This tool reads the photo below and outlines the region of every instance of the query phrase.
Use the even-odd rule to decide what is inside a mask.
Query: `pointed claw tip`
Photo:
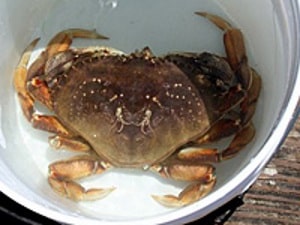
[[[29,45],[24,49],[23,54],[24,56],[25,53],[33,51],[33,50],[39,41],[40,39],[40,37],[36,38],[32,41],[31,41]],[[26,56],[27,58],[27,55]]]
[[[110,38],[97,32],[95,28],[94,30],[91,30],[94,32],[95,36],[96,39],[100,39],[107,40]]]
[[[195,12],[195,14],[200,16],[205,17],[208,15],[206,12],[197,12],[199,11]]]
[[[185,205],[186,204],[182,204],[182,203],[176,196],[170,195],[151,195],[152,198],[160,204],[166,207],[173,208],[181,207]]]
[[[97,39],[109,40],[109,37],[99,34],[97,34]]]
[[[90,189],[85,192],[84,196],[80,196],[83,197],[79,200],[99,200],[105,197],[110,194],[110,193],[116,189],[115,187],[110,187],[112,188],[98,189]]]
[[[41,38],[39,37],[37,38],[35,38],[31,43],[31,45],[35,45],[34,46],[39,42]]]
[[[159,201],[159,200],[161,197],[162,196],[156,195],[151,195],[151,196],[154,200]]]

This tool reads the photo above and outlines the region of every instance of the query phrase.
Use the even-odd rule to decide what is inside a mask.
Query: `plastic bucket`
[[[300,14],[299,1],[261,0],[238,0],[216,1],[207,0],[171,1],[145,1],[89,0],[82,5],[82,1],[53,1],[19,0],[9,1],[3,0],[0,4],[0,41],[1,45],[0,64],[1,75],[0,82],[0,190],[19,203],[36,212],[59,222],[74,224],[159,224],[182,224],[202,217],[243,192],[252,184],[285,137],[299,110],[300,77],[299,72],[300,37],[299,28]],[[155,54],[162,54],[173,51],[209,51],[224,55],[221,32],[204,19],[194,15],[193,11],[207,11],[224,17],[241,29],[245,36],[251,64],[262,76],[263,86],[254,119],[254,123],[257,130],[255,140],[234,158],[216,165],[218,181],[213,191],[205,198],[189,206],[176,209],[162,207],[151,199],[150,194],[178,193],[184,184],[161,179],[149,172],[117,169],[102,175],[84,179],[83,184],[87,186],[114,186],[119,189],[101,201],[78,203],[70,201],[59,196],[52,191],[47,182],[47,166],[55,160],[67,158],[71,155],[66,152],[55,152],[48,147],[46,132],[34,130],[22,115],[12,85],[12,75],[21,53],[26,45],[34,38],[41,36],[40,48],[57,32],[65,28],[76,27],[95,29],[110,37],[110,41],[77,41],[74,45],[108,45],[129,53],[149,45]]]

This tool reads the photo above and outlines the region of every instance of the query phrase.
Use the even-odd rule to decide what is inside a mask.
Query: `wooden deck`
[[[213,224],[236,225],[300,225],[300,116],[287,138],[278,151],[272,160],[265,168],[259,178],[244,196],[240,196],[201,220],[198,221],[194,224],[200,224],[209,225]]]

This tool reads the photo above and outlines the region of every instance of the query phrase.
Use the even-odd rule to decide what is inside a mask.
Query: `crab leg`
[[[232,157],[253,139],[255,133],[255,129],[251,121],[253,115],[255,110],[261,87],[261,81],[260,77],[255,70],[251,69],[248,64],[248,60],[246,54],[246,49],[244,43],[243,36],[240,30],[233,28],[228,22],[217,16],[203,12],[197,12],[195,13],[208,19],[218,27],[225,31],[224,38],[224,43],[228,62],[235,73],[242,87],[242,89],[246,91],[246,95],[240,103],[239,118],[235,120],[222,119],[215,124],[208,132],[208,133],[195,142],[200,143],[213,141],[235,134],[233,139],[228,148],[220,153],[217,153],[213,151],[208,154],[208,151],[204,151],[203,156],[200,150],[196,155],[200,158],[205,157],[211,154],[211,156],[215,155],[216,162],[218,161]],[[227,102],[225,100],[224,108],[226,109]]]
[[[36,40],[32,41],[24,51],[14,73],[14,87],[17,93],[23,113],[29,122],[30,121],[34,127],[46,130],[46,131],[55,132],[63,134],[68,134],[67,130],[65,129],[55,117],[49,116],[40,116],[35,113],[34,104],[34,100],[31,96],[27,90],[26,84],[27,74],[27,67],[31,54],[39,39],[34,39]]]
[[[240,121],[237,119],[225,118],[220,120],[210,128],[208,132],[200,138],[193,142],[196,144],[203,144],[212,143],[226,137],[228,137],[238,132],[241,128]]]
[[[243,102],[241,104],[241,112],[243,123],[248,123],[251,119],[254,113],[256,108],[256,104],[260,93],[261,86],[262,80],[261,82],[261,77],[257,74],[255,70],[252,70],[252,84],[248,91],[247,90],[247,95]]]
[[[251,85],[252,79],[250,66],[249,68],[248,64],[248,60],[246,54],[246,48],[244,42],[243,35],[239,29],[234,28],[226,21],[220,17],[204,12],[196,12],[196,14],[202,16],[206,18],[216,25],[216,26],[225,31],[224,38],[224,42],[227,58],[230,65],[233,70],[237,75],[240,82],[245,90],[248,90]]]
[[[214,172],[214,168],[210,165],[205,165],[191,164],[183,162],[172,163],[171,161],[170,165],[155,165],[151,167],[151,170],[161,175],[162,177],[176,179],[174,180],[188,181],[195,182],[187,186],[184,190],[180,192],[178,196],[172,195],[162,195],[164,196],[153,195],[152,197],[161,204],[168,207],[179,207],[187,205],[197,201],[207,195],[211,191],[215,184],[216,178]]]
[[[52,148],[57,150],[60,149],[67,149],[71,151],[80,152],[87,152],[91,150],[91,148],[89,144],[80,139],[74,137],[70,138],[64,136],[56,135],[55,136],[49,137],[49,144]]]
[[[99,39],[109,39],[106,36],[99,34],[94,30],[76,29],[68,29],[60,32],[53,37],[48,44],[47,49],[46,47],[47,57],[49,58],[59,52],[64,51],[68,49],[72,43],[73,38],[78,38]]]
[[[27,70],[27,66],[32,52],[39,40],[40,39],[36,39],[31,42],[23,52],[21,56],[21,58],[14,72],[14,87],[17,93],[21,106],[23,112],[25,116],[29,121],[31,120],[34,109],[33,110],[34,101],[27,91],[26,86]]]
[[[38,100],[51,109],[52,105],[48,88],[45,83],[40,80],[38,76],[44,73],[44,68],[47,60],[58,52],[66,50],[70,47],[73,38],[93,38],[106,39],[108,38],[96,32],[82,29],[68,29],[60,32],[51,39],[46,49],[35,62],[31,66],[28,72],[27,66],[33,50],[39,40],[39,38],[32,41],[24,51],[14,73],[14,86],[20,102],[23,113],[29,122],[31,122],[35,128],[67,136],[71,135],[56,117],[52,116],[42,115],[37,114],[34,108],[35,101]],[[35,98],[29,93],[28,88],[34,94]]]
[[[178,159],[182,160],[183,161],[199,161],[199,162],[203,161],[210,162],[219,162],[233,157],[249,143],[253,138],[255,134],[255,130],[253,125],[254,124],[250,123],[247,125],[242,127],[239,131],[235,133],[235,135],[230,143],[228,147],[223,150],[219,151],[215,148],[205,148],[195,147],[191,148],[183,149],[177,154]],[[204,142],[208,141],[204,139]]]
[[[236,134],[228,147],[220,153],[219,154],[219,161],[225,160],[233,157],[250,142],[254,137],[255,133],[255,129],[252,123],[249,123],[251,124],[245,126]]]
[[[100,199],[112,192],[116,188],[104,188],[106,189],[98,188],[94,188],[86,190],[78,183],[74,181],[74,180],[86,177],[95,174],[101,174],[106,170],[110,168],[110,165],[90,156],[81,155],[83,156],[77,156],[68,160],[60,161],[54,163],[49,166],[49,174],[48,181],[51,186],[53,190],[57,192],[63,196],[71,199],[76,201],[85,200],[95,200]]]

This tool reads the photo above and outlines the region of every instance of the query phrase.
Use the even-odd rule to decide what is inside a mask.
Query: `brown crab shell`
[[[80,55],[73,50],[73,60],[66,63],[62,72],[53,76],[49,73],[46,80],[51,92],[54,112],[65,126],[86,140],[100,157],[118,167],[144,167],[162,161],[172,154],[177,148],[207,131],[210,126],[206,108],[198,91],[186,75],[174,64],[163,59],[135,54],[128,56],[122,55],[94,57],[88,54]]]

